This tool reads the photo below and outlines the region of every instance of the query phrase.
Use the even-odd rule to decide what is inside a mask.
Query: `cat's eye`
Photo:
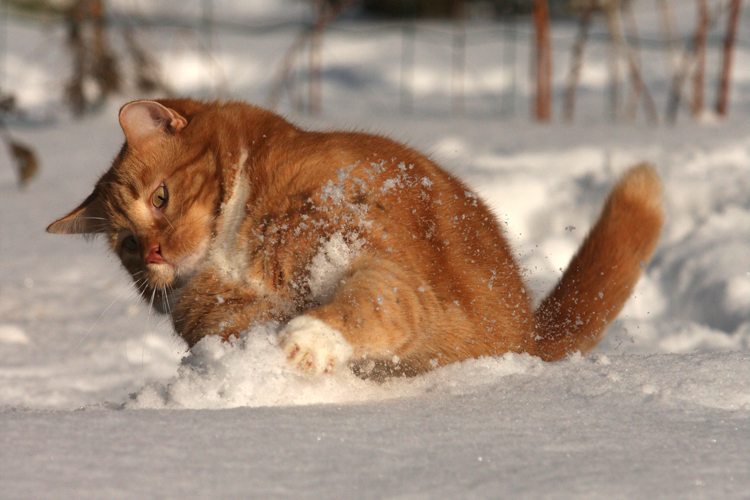
[[[133,235],[126,237],[122,244],[122,245],[125,250],[130,253],[136,253],[138,250],[138,245],[137,241]]]
[[[155,208],[163,208],[167,204],[168,198],[168,192],[166,186],[162,183],[154,192],[152,195],[151,200],[152,203]]]

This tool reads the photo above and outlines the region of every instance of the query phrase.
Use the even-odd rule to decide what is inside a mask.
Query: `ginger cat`
[[[218,335],[226,340],[261,322],[276,321],[286,325],[278,337],[289,361],[302,372],[317,375],[350,366],[360,376],[412,375],[467,358],[523,351],[550,361],[593,348],[625,303],[657,243],[663,222],[660,180],[652,167],[645,164],[631,168],[615,185],[598,220],[556,287],[535,312],[517,265],[494,215],[470,189],[418,152],[381,136],[350,132],[310,132],[299,129],[272,112],[239,102],[209,103],[178,99],[131,102],[121,109],[119,119],[127,142],[81,206],[48,227],[50,233],[104,234],[145,297],[170,316],[176,331],[191,347],[206,335]]]

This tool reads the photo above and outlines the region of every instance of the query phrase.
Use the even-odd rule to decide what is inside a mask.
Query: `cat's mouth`
[[[196,248],[188,251],[181,255],[174,252],[158,244],[153,246],[143,259],[143,270],[150,289],[163,290],[170,290],[178,288],[199,269],[206,256],[207,244],[198,244]]]

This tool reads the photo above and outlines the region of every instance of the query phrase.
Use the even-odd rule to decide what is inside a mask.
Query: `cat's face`
[[[61,233],[105,234],[113,251],[134,279],[136,286],[145,298],[166,299],[200,267],[209,249],[219,205],[219,180],[213,158],[205,144],[193,137],[187,119],[174,110],[152,101],[139,101],[127,105],[121,110],[120,119],[127,141],[111,168],[98,181],[93,193],[76,210],[49,226],[48,232]],[[155,306],[162,311],[166,305],[163,300],[153,300]]]

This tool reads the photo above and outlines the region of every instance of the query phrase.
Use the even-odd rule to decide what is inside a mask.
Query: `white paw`
[[[352,357],[353,349],[339,331],[332,328],[323,321],[303,314],[291,320],[280,333],[280,344],[289,362],[302,372],[314,376],[331,372],[339,366],[343,365]]]

